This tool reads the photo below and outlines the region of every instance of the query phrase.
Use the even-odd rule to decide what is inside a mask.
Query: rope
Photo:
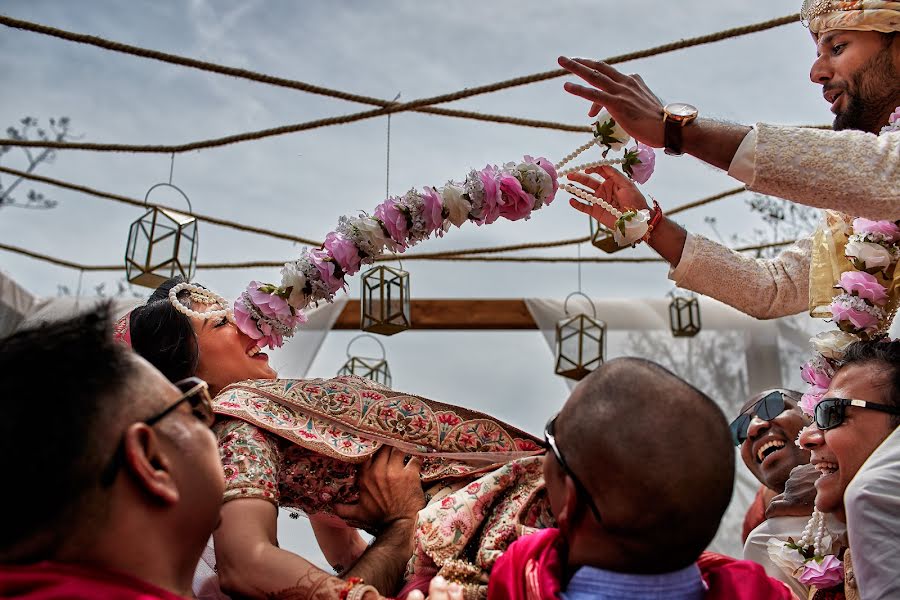
[[[36,181],[60,188],[71,190],[101,198],[139,207],[146,208],[152,207],[168,209],[183,212],[183,209],[177,209],[124,196],[38,175],[0,166],[0,172]],[[220,226],[246,232],[318,247],[322,245],[322,242],[302,237],[252,226],[208,215],[192,212],[193,216],[199,220]]]
[[[393,103],[386,100],[349,93],[264,74],[114,42],[98,37],[75,33],[0,15],[0,24],[112,50],[223,74],[376,106],[381,108],[307,122],[178,145],[153,145],[99,144],[34,140],[0,140],[0,145],[118,152],[179,153],[205,148],[209,148],[353,122],[395,112],[416,111],[523,126],[582,132],[590,130],[584,126],[444,109],[435,109],[431,105],[444,103],[556,78],[568,74],[564,69],[556,69],[403,103]],[[677,41],[647,49],[605,58],[607,64],[616,64],[745,35],[781,26],[799,20],[798,13],[771,20]]]
[[[551,257],[531,256],[521,257],[499,256],[414,256],[405,256],[403,260],[426,260],[468,262],[558,263],[655,263],[664,262],[664,259],[657,257]],[[83,271],[97,272],[102,271],[121,271],[125,269],[124,265],[83,265],[7,244],[0,243],[0,250],[19,254],[60,266]],[[224,270],[281,267],[285,261],[253,261],[251,262],[237,262],[203,263],[197,265],[197,269],[208,270]],[[796,239],[771,243],[733,248],[738,252],[758,250],[794,244]],[[379,261],[397,260],[393,256],[381,257]]]

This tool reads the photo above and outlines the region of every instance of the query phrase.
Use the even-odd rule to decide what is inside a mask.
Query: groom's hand
[[[567,92],[591,101],[592,105],[588,113],[591,118],[595,116],[605,107],[617,124],[621,125],[632,137],[652,147],[663,147],[664,141],[663,104],[638,75],[625,75],[604,62],[580,58],[574,59],[559,57],[558,61],[561,67],[584,80],[591,87],[568,82],[563,85]]]
[[[417,512],[425,506],[425,500],[420,478],[421,461],[415,457],[406,460],[407,456],[403,451],[393,447],[384,446],[370,460],[362,465],[357,481],[360,494],[359,502],[355,504],[339,504],[334,506],[335,514],[344,519],[383,527],[405,518],[414,522]]]

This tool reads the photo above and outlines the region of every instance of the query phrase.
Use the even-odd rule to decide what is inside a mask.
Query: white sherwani
[[[728,173],[747,184],[750,190],[815,207],[836,210],[846,214],[875,220],[900,219],[900,132],[885,133],[880,136],[857,131],[837,132],[805,128],[779,127],[759,124],[745,137],[732,162]],[[688,234],[680,262],[668,275],[678,286],[715,298],[757,318],[765,319],[800,313],[809,307],[809,273],[811,238],[802,239],[773,259],[754,259],[698,235]]]

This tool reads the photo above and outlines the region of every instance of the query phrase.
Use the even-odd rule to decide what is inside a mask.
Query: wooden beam
[[[412,299],[411,304],[411,318],[414,330],[515,330],[538,329],[523,299]],[[359,329],[360,319],[360,300],[349,300],[334,325],[333,329]]]

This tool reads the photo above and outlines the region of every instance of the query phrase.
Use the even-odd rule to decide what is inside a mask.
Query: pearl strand
[[[557,171],[558,176],[563,176],[571,173],[583,171],[589,168],[604,166],[610,166],[616,164],[624,164],[625,160],[620,158],[621,159],[607,159],[585,163],[580,165]]]
[[[597,138],[595,138],[590,141],[584,144],[568,155],[564,157],[561,161],[554,166],[557,171],[558,171],[567,163],[572,160],[595,144]]]
[[[595,205],[599,205],[618,219],[622,217],[623,213],[604,200],[574,186],[566,183],[564,183],[559,186],[569,193],[585,201]]]
[[[229,313],[227,300],[223,297],[200,286],[185,282],[183,282],[174,286],[169,290],[168,299],[175,309],[190,318],[194,318],[200,320],[204,320],[224,317],[228,317]],[[188,290],[193,293],[199,293],[208,296],[221,306],[226,308],[201,312],[189,308],[180,301],[177,296],[182,290]]]

